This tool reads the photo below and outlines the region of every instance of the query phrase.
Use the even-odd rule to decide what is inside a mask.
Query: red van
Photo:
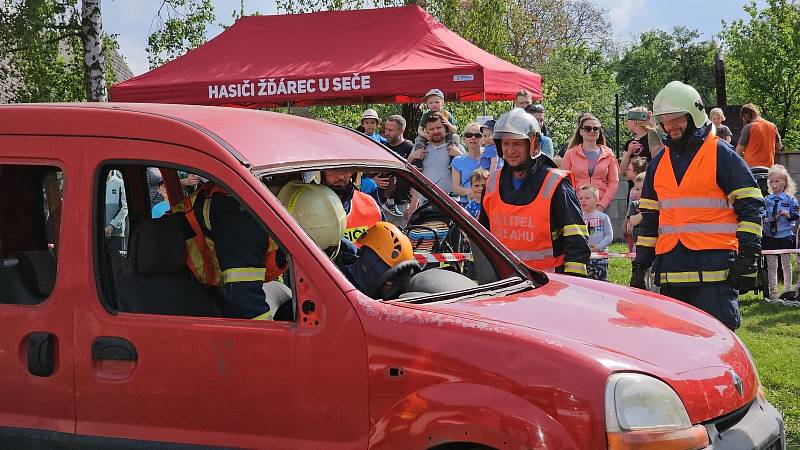
[[[193,106],[120,104],[0,105],[0,448],[71,448],[470,449],[785,449],[785,431],[780,413],[765,399],[752,358],[743,343],[714,318],[696,309],[658,295],[601,282],[529,270],[446,195],[401,158],[358,132],[317,121],[259,111]],[[392,298],[372,298],[359,291],[288,213],[270,188],[291,178],[309,182],[325,169],[347,169],[360,174],[385,173],[405,181],[431,201],[429,214],[405,228],[415,248],[419,274],[398,277]],[[247,320],[226,315],[217,290],[198,284],[186,269],[184,242],[162,228],[154,206],[173,207],[206,181],[216,183],[285,255],[287,271],[269,287],[285,296],[281,316],[270,320]]]

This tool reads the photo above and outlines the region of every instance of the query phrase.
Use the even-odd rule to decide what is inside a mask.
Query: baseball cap
[[[434,89],[429,90],[424,97],[427,101],[427,98],[433,95],[437,96],[443,99],[443,101],[445,97],[442,91],[434,88]]]
[[[496,121],[494,120],[488,120],[482,125],[481,125],[480,129],[482,132],[484,128],[491,129],[489,130],[494,130],[494,128]]]

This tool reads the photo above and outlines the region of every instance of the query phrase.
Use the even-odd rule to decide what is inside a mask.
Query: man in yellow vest
[[[642,216],[630,286],[645,289],[645,271],[653,264],[656,284],[661,287],[661,293],[697,307],[714,316],[730,329],[735,330],[740,324],[738,305],[739,290],[751,290],[755,282],[756,260],[760,256],[761,216],[764,210],[763,197],[747,165],[729,144],[717,137],[705,111],[701,98],[694,88],[674,80],[660,91],[654,101],[653,116],[661,125],[668,136],[665,141],[665,149],[653,158],[647,169],[640,201]]]
[[[344,237],[352,242],[356,242],[358,238],[377,222],[383,220],[383,214],[380,207],[373,197],[356,189],[353,183],[354,172],[350,170],[340,170],[326,170],[322,172],[322,184],[331,188],[340,199],[347,215]]]

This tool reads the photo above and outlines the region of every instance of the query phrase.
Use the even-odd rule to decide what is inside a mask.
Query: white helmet
[[[521,140],[526,139],[532,142],[531,149],[531,156],[535,156],[537,151],[532,143],[536,142],[536,136],[541,134],[540,126],[536,118],[521,108],[515,108],[510,111],[503,114],[498,118],[494,125],[493,134],[493,141],[495,139],[498,156],[502,158],[502,139],[506,139]]]
[[[346,222],[346,215],[341,200],[328,186],[303,183],[298,180],[292,180],[285,185],[278,194],[278,198],[288,211],[321,249],[326,250],[333,248],[338,249],[341,238],[344,233]]]
[[[656,95],[653,106],[653,118],[660,122],[664,122],[686,114],[691,116],[695,127],[700,128],[709,124],[710,122],[705,110],[703,102],[697,90],[691,86],[678,81],[671,81]]]
[[[538,133],[540,133],[540,127],[537,120],[530,114],[521,108],[515,108],[510,111],[505,113],[498,118],[494,125],[493,134],[493,139],[532,139]]]

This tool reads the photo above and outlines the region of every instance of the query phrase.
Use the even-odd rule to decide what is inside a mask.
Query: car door
[[[86,268],[87,261],[80,260],[75,254],[80,242],[57,239],[59,235],[73,233],[75,223],[67,213],[61,221],[61,210],[69,211],[80,188],[74,181],[80,160],[73,148],[63,147],[65,139],[42,136],[0,136],[0,221],[0,343],[0,448],[49,448],[57,442],[70,441],[75,429],[73,346],[73,301],[77,286],[74,281],[77,273]]]
[[[149,441],[218,446],[270,448],[366,448],[368,429],[366,353],[363,332],[353,309],[335,283],[290,230],[266,203],[275,199],[245,169],[235,170],[217,160],[188,148],[152,142],[95,139],[95,159],[88,162],[96,194],[80,200],[96,210],[85,217],[84,229],[96,236],[104,224],[98,224],[97,204],[107,170],[120,164],[178,168],[215,181],[239,199],[284,247],[290,259],[288,277],[292,286],[296,321],[269,321],[117,312],[103,306],[106,294],[102,288],[82,301],[76,312],[76,380],[77,434],[88,439],[104,436],[108,447],[141,445],[141,441]],[[136,201],[144,194],[136,181],[124,180],[131,223],[135,222]],[[103,286],[102,269],[85,277],[86,286]],[[99,261],[98,240],[95,236],[94,255]]]

